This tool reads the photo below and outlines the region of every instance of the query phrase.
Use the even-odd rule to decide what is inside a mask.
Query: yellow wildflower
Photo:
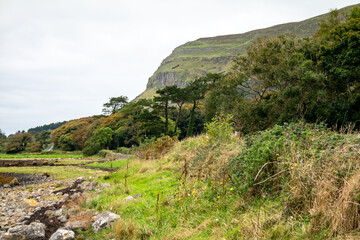
[[[234,190],[232,189],[234,188],[230,188],[230,191]]]
[[[191,192],[193,193],[191,194],[195,194],[195,190]]]
[[[220,197],[221,196],[217,196],[218,200]]]
[[[181,198],[178,198],[178,202],[179,201],[183,198],[179,197]]]

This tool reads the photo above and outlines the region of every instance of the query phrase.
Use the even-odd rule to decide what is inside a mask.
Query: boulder
[[[45,224],[41,223],[34,222],[29,225],[22,225],[11,228],[8,231],[3,237],[5,239],[17,239],[32,240],[36,240],[40,239],[45,238]]]
[[[100,230],[111,227],[116,220],[120,218],[120,216],[111,212],[110,212],[107,211],[103,213],[99,215],[97,215],[95,219],[96,219],[92,225],[92,228],[95,233],[98,233]]]
[[[49,240],[71,240],[75,239],[75,233],[73,231],[64,229],[59,229],[53,234],[52,234]]]
[[[77,230],[75,229],[87,230],[89,228],[90,222],[85,220],[81,221],[80,220],[78,221],[67,222],[65,226],[66,229]]]
[[[133,201],[136,199],[132,196],[129,196],[125,197],[122,201],[126,202],[127,201]]]
[[[66,215],[62,215],[58,217],[58,219],[61,223],[65,223],[67,220],[67,219]]]

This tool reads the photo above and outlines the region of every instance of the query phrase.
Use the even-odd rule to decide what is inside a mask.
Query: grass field
[[[7,159],[17,159],[21,160],[32,159],[58,159],[67,158],[67,159],[71,158],[80,159],[78,158],[83,158],[83,155],[77,154],[29,154],[8,154],[0,153],[0,160]]]

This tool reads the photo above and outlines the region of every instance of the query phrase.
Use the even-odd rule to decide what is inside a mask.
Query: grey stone
[[[52,216],[55,217],[60,217],[61,216],[63,212],[62,209],[58,209],[60,210],[53,211]]]
[[[128,196],[126,197],[121,201],[126,201],[124,202],[129,201],[135,201],[136,199],[132,196]]]
[[[52,234],[49,240],[71,240],[75,239],[75,233],[73,231],[65,229],[59,229],[53,234]]]
[[[89,190],[95,190],[98,185],[98,182],[96,181],[92,181],[90,184]]]
[[[14,227],[9,229],[7,233],[4,236],[5,239],[18,239],[20,238],[26,240],[35,240],[46,237],[45,236],[45,224],[41,223],[34,222],[29,225],[23,225]]]
[[[111,212],[106,211],[106,212],[96,216],[96,220],[95,221],[92,225],[92,228],[95,233],[98,233],[100,230],[111,227],[116,220],[120,218],[120,216]]]
[[[65,228],[73,230],[79,229],[83,230],[87,230],[89,227],[90,222],[88,221],[74,221],[72,222],[67,222],[65,226]]]
[[[59,215],[58,219],[61,223],[65,223],[67,221],[67,217],[64,215],[60,216]]]
[[[81,193],[77,192],[75,193],[71,196],[71,199],[75,199],[80,197],[81,195]]]

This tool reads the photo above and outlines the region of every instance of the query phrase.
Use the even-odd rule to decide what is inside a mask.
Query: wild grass
[[[0,153],[0,160],[5,159],[19,159],[23,160],[30,159],[38,159],[36,158],[43,159],[54,159],[71,158],[78,159],[83,158],[83,155],[77,154],[35,154],[27,153],[29,154],[8,154]]]
[[[360,190],[360,134],[342,134],[333,132],[321,125],[312,125],[298,123],[282,126],[278,126],[263,132],[237,139],[231,135],[221,141],[216,141],[218,133],[203,135],[175,143],[163,157],[150,160],[138,159],[131,159],[116,172],[102,177],[100,181],[110,183],[111,187],[89,198],[82,206],[101,212],[108,210],[118,214],[122,217],[112,230],[106,230],[96,235],[84,232],[82,236],[100,240],[104,236],[117,239],[304,239],[357,239],[360,235],[359,222]],[[142,193],[143,198],[128,202],[123,201],[124,197]]]
[[[12,172],[17,173],[34,174],[36,173],[41,174],[45,174],[45,173],[55,177],[57,179],[64,179],[82,177],[86,177],[90,176],[95,177],[93,176],[98,177],[106,175],[106,172],[99,170],[89,169],[73,166],[43,166],[39,167],[6,167],[0,168],[0,172]]]
[[[111,169],[118,169],[126,165],[128,161],[128,159],[123,159],[114,161],[99,162],[92,160],[91,163],[87,164],[86,165],[86,166],[95,167]]]

